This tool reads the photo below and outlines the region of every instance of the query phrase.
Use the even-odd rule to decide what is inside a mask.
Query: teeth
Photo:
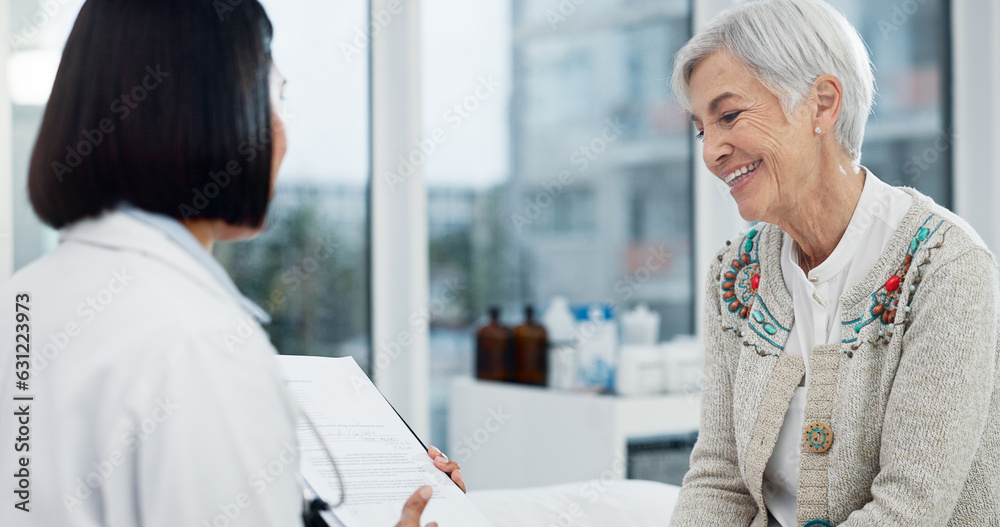
[[[755,162],[734,171],[728,175],[724,179],[726,184],[731,186],[735,184],[737,179],[746,174],[756,169],[761,161],[755,161]]]

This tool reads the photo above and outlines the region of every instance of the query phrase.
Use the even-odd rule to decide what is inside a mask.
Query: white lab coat
[[[301,494],[298,477],[297,415],[276,366],[275,351],[262,328],[200,263],[157,229],[119,211],[81,222],[62,231],[59,248],[18,272],[1,290],[0,307],[0,527],[116,526],[174,527],[300,526]],[[26,392],[18,389],[15,380],[15,295],[30,294],[31,375]],[[27,479],[29,513],[14,507],[24,500],[11,491]],[[22,458],[27,458],[29,478],[16,478]],[[18,441],[20,419],[27,420],[27,441]],[[29,444],[30,451],[15,451],[20,444]],[[19,396],[33,396],[32,401],[14,401]]]

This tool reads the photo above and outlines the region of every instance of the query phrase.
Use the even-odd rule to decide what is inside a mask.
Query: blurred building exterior
[[[508,241],[507,290],[515,295],[507,301],[546,304],[553,295],[564,295],[572,302],[610,302],[623,309],[643,301],[663,314],[662,336],[693,332],[691,134],[686,116],[672,100],[669,84],[673,55],[690,36],[689,2],[683,0],[657,1],[592,0],[585,3],[513,1],[513,99],[511,105],[512,168],[505,225]]]

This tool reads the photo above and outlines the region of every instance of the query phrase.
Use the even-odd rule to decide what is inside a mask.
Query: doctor
[[[67,43],[31,161],[28,190],[37,215],[60,232],[59,248],[18,272],[0,292],[0,395],[0,475],[0,526],[85,526],[204,527],[301,525],[302,491],[298,477],[297,414],[274,363],[275,351],[261,326],[269,316],[242,295],[210,254],[214,241],[249,238],[260,231],[287,143],[276,99],[284,82],[270,60],[272,26],[257,0],[242,1],[223,13],[209,0],[133,1],[87,0]],[[420,488],[407,503],[400,526],[416,527],[431,488]],[[456,464],[439,460],[436,464],[460,483]]]

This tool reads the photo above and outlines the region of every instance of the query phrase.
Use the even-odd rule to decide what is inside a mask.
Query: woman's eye
[[[727,124],[732,124],[736,119],[742,112],[738,111],[737,112],[733,112],[722,116],[721,121]]]
[[[696,135],[695,138],[700,141],[703,141],[704,139],[704,133],[703,131],[699,131]]]

